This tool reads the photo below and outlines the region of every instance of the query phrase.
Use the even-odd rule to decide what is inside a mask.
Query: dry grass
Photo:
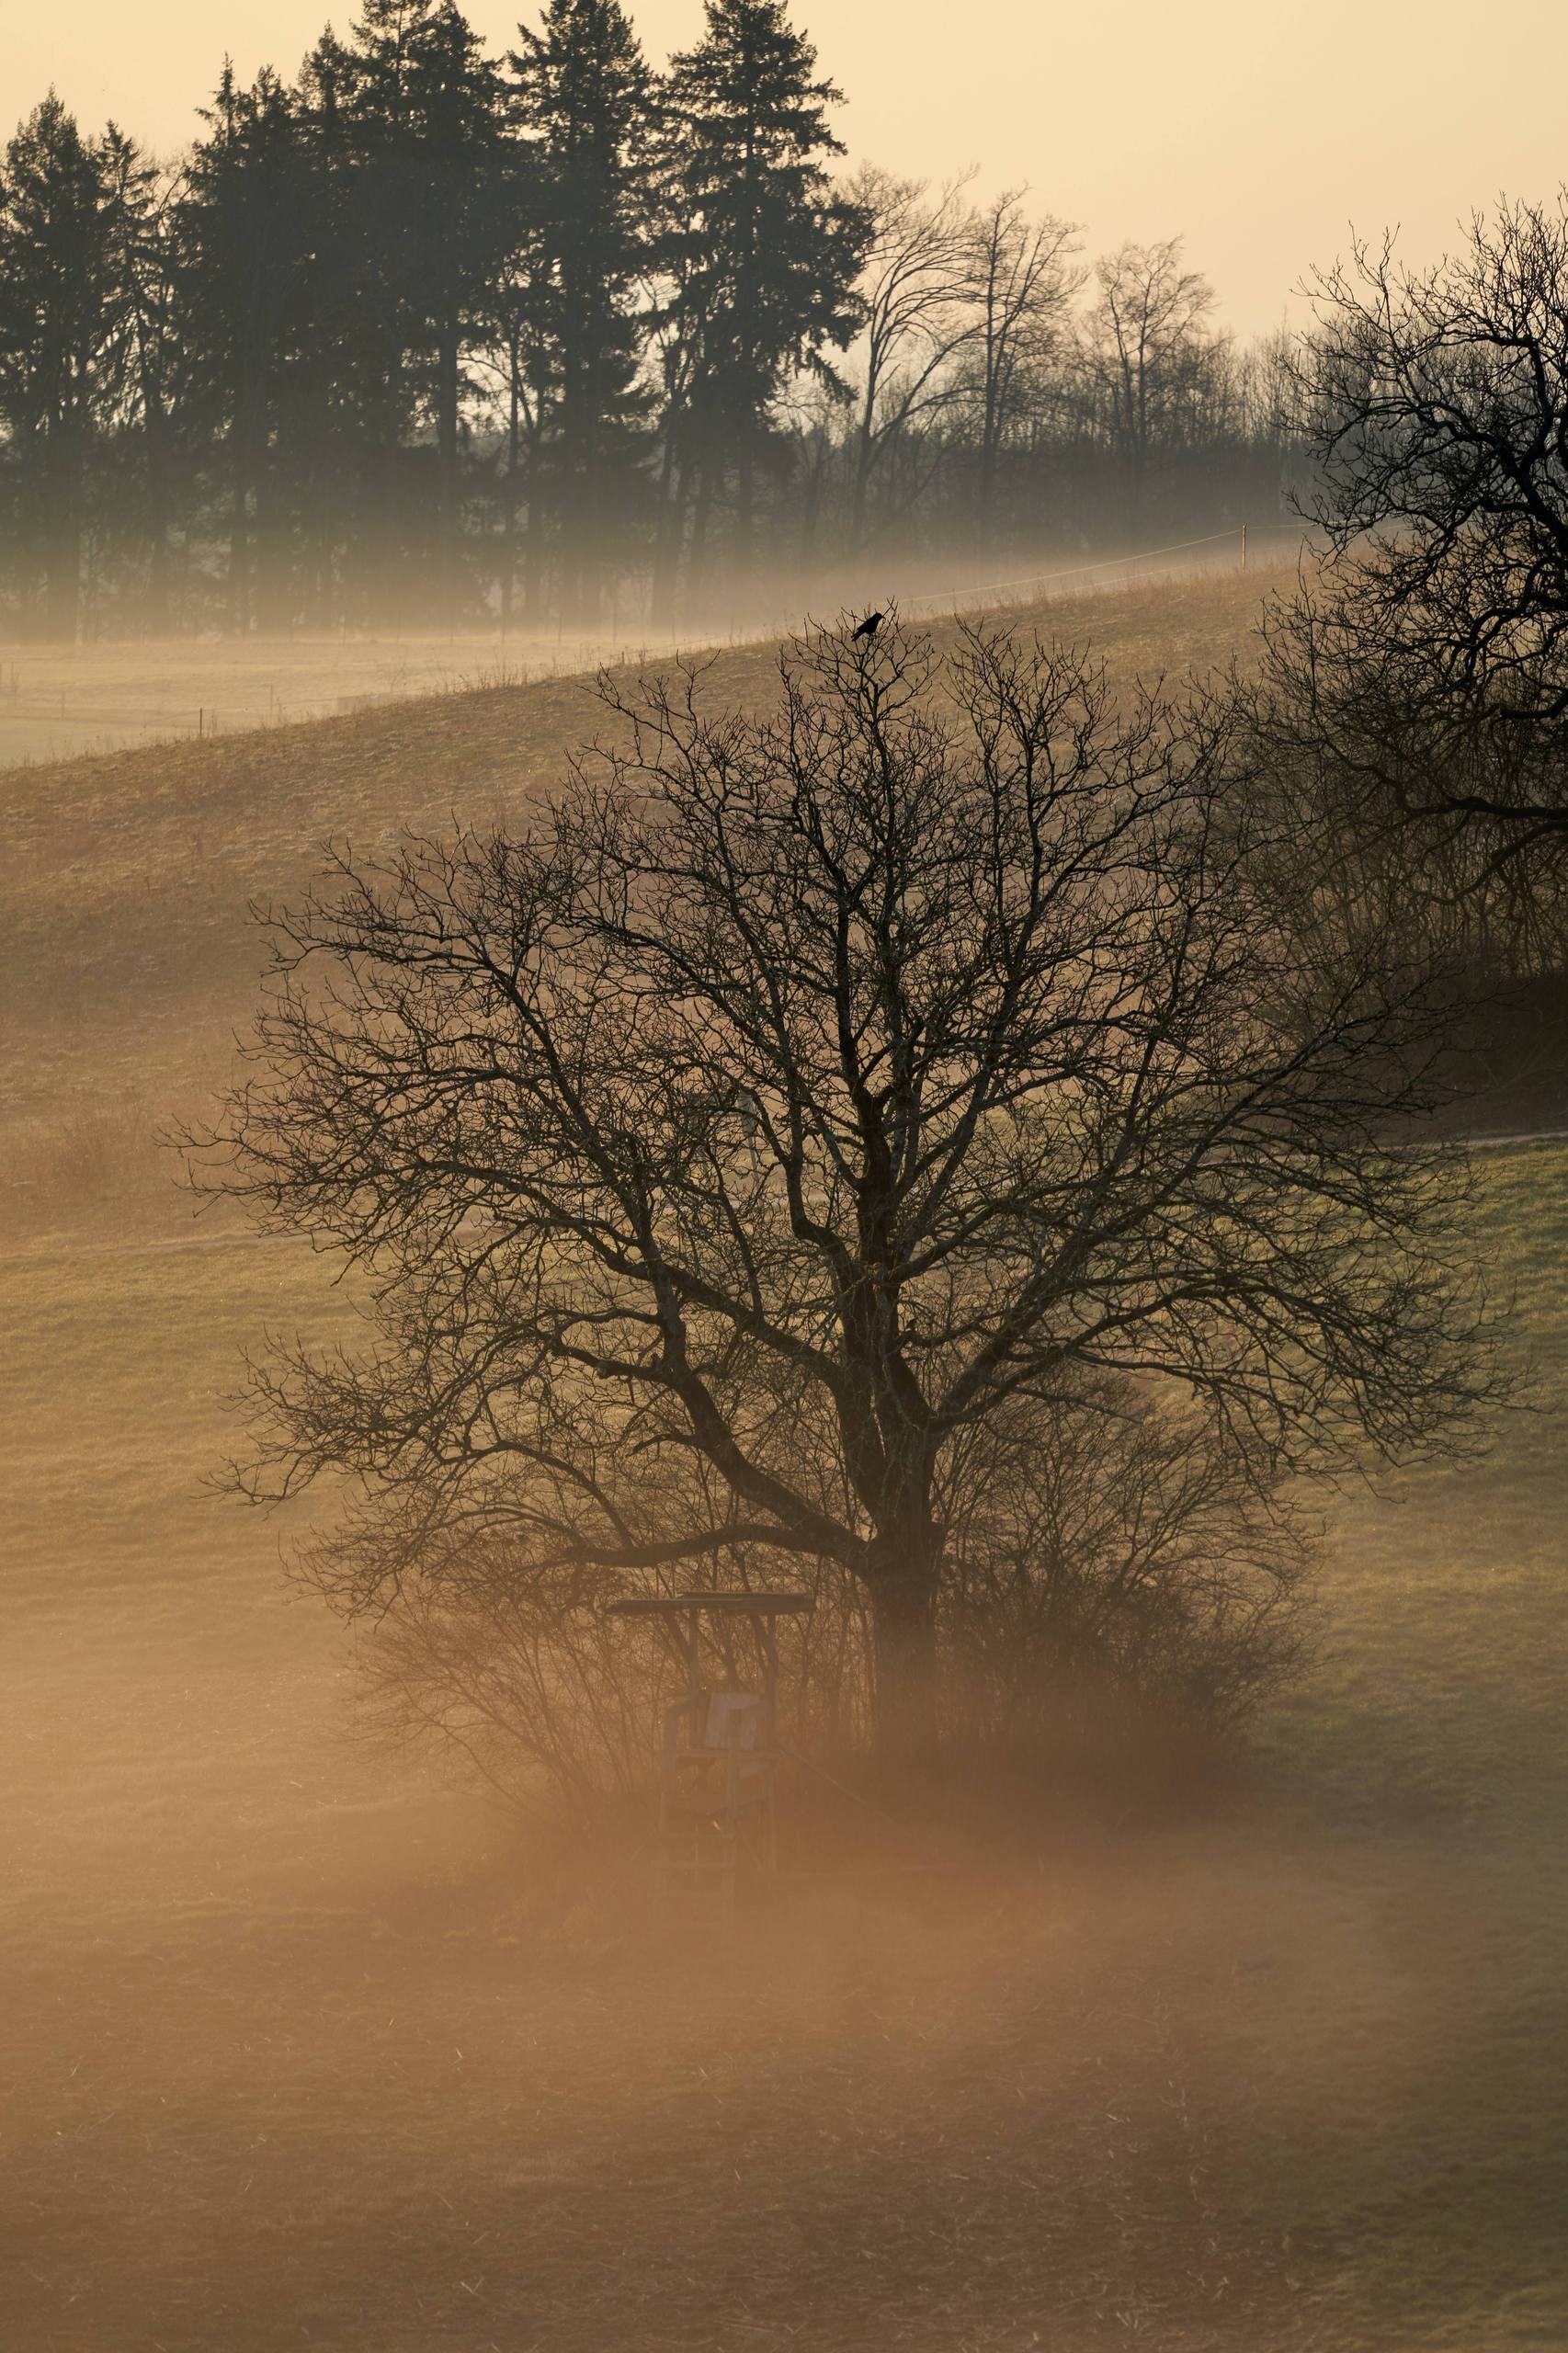
[[[1344,1506],[1323,1666],[1267,1729],[1252,1773],[1214,1813],[908,1891],[791,1901],[723,1966],[662,1954],[614,1909],[539,1925],[504,1829],[475,1802],[390,1777],[352,1745],[347,1654],[333,1628],[278,1587],[275,1529],[204,1494],[200,1474],[222,1449],[236,1336],[270,1323],[323,1334],[344,1309],[304,1251],[232,1240],[196,1249],[36,1243],[6,1259],[7,1543],[0,1795],[11,1853],[0,2027],[6,2120],[0,2183],[13,2234],[0,2263],[0,2342],[97,2353],[162,2348],[599,2347],[1006,2348],[1148,2343],[1194,2348],[1547,2347],[1568,2323],[1554,2216],[1568,2190],[1568,2029],[1559,1976],[1568,1911],[1560,1590],[1568,1333],[1556,1275],[1568,1237],[1568,1151],[1540,1145],[1491,1162],[1493,1248],[1535,1340],[1545,1412],[1519,1422],[1493,1462]]]
[[[23,1159],[31,1168],[85,1102],[105,1090],[146,1110],[148,1128],[206,1094],[229,1071],[233,1032],[246,1020],[262,957],[261,937],[245,917],[249,903],[295,894],[318,872],[325,842],[386,847],[405,828],[515,818],[602,719],[585,676],[403,701],[328,721],[0,772],[0,828],[8,848],[0,869],[0,1092],[9,1119],[31,1123]],[[1243,649],[1267,577],[1255,574],[1120,592],[1020,611],[1019,620],[1095,642],[1124,675],[1206,663]],[[771,691],[774,651],[750,644],[716,654],[714,691],[739,701]],[[0,1158],[0,1214],[35,1223],[51,1203],[31,1175],[32,1201],[4,1199],[13,1162]]]
[[[0,1424],[9,1477],[0,1598],[0,1808],[8,1861],[0,1931],[0,2347],[23,2353],[260,2353],[312,2343],[343,2353],[1022,2353],[1147,2344],[1185,2353],[1504,2353],[1568,2342],[1560,2216],[1568,2201],[1568,1893],[1562,1529],[1568,1487],[1568,1150],[1540,1144],[1488,1158],[1489,1246],[1538,1358],[1540,1404],[1482,1466],[1406,1478],[1340,1506],[1323,1664],[1267,1725],[1244,1779],[1201,1818],[1109,1832],[940,1882],[791,1897],[720,1961],[658,1951],[614,1905],[546,1917],[501,1824],[474,1800],[389,1771],[352,1741],[351,1663],[341,1633],[278,1578],[278,1528],[211,1496],[200,1481],[225,1448],[238,1345],[267,1325],[323,1335],[348,1312],[303,1248],[187,1232],[178,1201],[131,1181],[159,1117],[199,1099],[249,999],[256,953],[239,917],[248,890],[296,887],[323,833],[389,829],[421,813],[517,809],[582,724],[574,691],[557,686],[355,716],[322,728],[6,779],[30,847],[4,879],[14,1112],[6,1154],[23,1217],[0,1258],[6,1346]],[[1239,636],[1245,608],[1213,587],[1096,607],[1100,636],[1128,667]],[[764,658],[723,657],[733,692],[762,691]]]
[[[45,644],[0,638],[0,766],[71,761],[133,746],[151,747],[334,717],[347,711],[440,693],[555,679],[598,665],[665,655],[673,642],[661,632],[613,615],[598,631],[389,631],[226,638],[178,637]],[[1076,571],[1055,563],[1043,569],[1063,574],[1057,595],[1077,603],[1122,600],[1136,574],[1135,595],[1146,596],[1153,582],[1167,598],[1176,579],[1192,585],[1222,575],[1236,566],[1237,533],[1157,560],[1116,559]],[[802,597],[818,612],[886,600],[886,579],[874,574],[808,596],[797,587],[787,595],[791,608]],[[695,627],[723,645],[765,637],[790,625],[785,619],[727,612]],[[1255,574],[1261,544],[1264,572],[1301,541],[1299,530],[1282,525],[1255,540]],[[951,598],[916,596],[908,610],[947,611]],[[1007,591],[994,601],[1011,608]]]
[[[333,717],[346,710],[470,687],[545,678],[625,655],[625,644],[609,636],[550,634],[449,634],[253,638],[242,641],[185,638],[58,645],[0,642],[0,766],[58,762],[133,746],[149,746]]]

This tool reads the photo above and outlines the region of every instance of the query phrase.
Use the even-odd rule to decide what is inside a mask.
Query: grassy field
[[[1318,1666],[1259,1731],[1233,1783],[1192,1813],[1054,1838],[1034,1864],[789,1901],[727,1960],[687,1965],[602,1910],[547,1915],[504,1824],[474,1799],[377,1758],[358,1738],[346,1637],[278,1576],[280,1529],[203,1486],[229,1441],[238,1347],[266,1326],[324,1332],[347,1311],[307,1250],[192,1225],[148,1138],[222,1076],[258,961],[246,898],[299,887],[322,836],[517,811],[589,716],[578,688],[554,683],[0,779],[15,852],[1,877],[7,1101],[0,1427],[8,1476],[0,1593],[0,2347],[17,2353],[261,2353],[306,2344],[363,2353],[602,2353],[616,2347],[1006,2353],[1121,2347],[1480,2353],[1568,2343],[1567,1769],[1563,1528],[1568,1488],[1568,1148],[1538,1142],[1485,1156],[1485,1243],[1537,1387],[1486,1461],[1336,1501]],[[1119,665],[1173,665],[1241,642],[1249,597],[1217,583],[1096,603],[1091,619]],[[733,692],[764,690],[764,654],[722,657]]]
[[[397,702],[321,722],[136,749],[86,760],[0,770],[0,1001],[6,1008],[0,1066],[7,1148],[0,1173],[0,1213],[28,1227],[50,1221],[60,1197],[104,1196],[122,1219],[143,1177],[160,1193],[144,1142],[160,1115],[202,1099],[229,1068],[232,1031],[246,1019],[262,959],[261,937],[245,917],[250,902],[295,894],[319,871],[326,841],[385,847],[406,827],[444,827],[454,813],[479,824],[516,814],[602,721],[585,676]],[[1255,574],[1136,590],[1023,611],[1018,618],[1097,645],[1122,672],[1178,669],[1244,646],[1267,577]],[[715,655],[714,690],[740,700],[770,691],[772,648],[747,644]]]
[[[509,680],[521,685],[626,655],[624,637],[520,633],[388,634],[133,641],[54,645],[0,641],[0,766],[59,762],[78,756],[210,737],[333,717],[347,710]]]

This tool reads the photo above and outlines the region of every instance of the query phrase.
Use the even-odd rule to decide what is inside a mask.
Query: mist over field
[[[360,1637],[281,1583],[276,1529],[203,1488],[233,1441],[237,1352],[267,1328],[330,1337],[348,1312],[308,1248],[191,1221],[150,1129],[222,1077],[257,960],[241,909],[256,891],[298,889],[320,838],[434,822],[457,795],[505,820],[580,725],[580,686],[545,683],[354,713],[320,724],[11,775],[7,801],[7,1295],[6,1668],[7,2331],[16,2345],[548,2344],[1099,2344],[1136,2331],[1199,2346],[1548,2342],[1562,2308],[1551,2218],[1561,2197],[1562,1768],[1559,1744],[1562,1146],[1496,1151],[1483,1176],[1487,1245],[1540,1381],[1540,1406],[1482,1467],[1425,1473],[1335,1506],[1311,1672],[1264,1711],[1243,1752],[1170,1792],[1080,1766],[1019,1829],[971,1846],[876,1839],[743,1920],[733,1947],[653,1935],[636,1846],[608,1865],[531,1839],[439,1759],[366,1749]],[[1256,590],[1235,576],[1210,588],[1161,585],[1049,615],[1096,633],[1120,672],[1236,640]],[[762,648],[721,658],[727,693],[767,690]]]
[[[790,585],[800,604],[773,615],[722,608],[691,616],[680,631],[662,632],[644,621],[603,620],[598,631],[480,629],[470,613],[449,628],[253,635],[238,642],[227,636],[107,637],[67,644],[16,638],[0,641],[0,755],[7,766],[271,728],[421,698],[571,678],[587,682],[597,667],[703,654],[771,636],[788,624],[790,609],[830,617],[850,601],[866,609],[869,585],[833,573]],[[1196,579],[1238,571],[1244,551],[1241,531],[1227,529],[1189,545],[1139,557],[1101,556],[1073,564],[1047,563],[1025,580],[987,586],[980,561],[954,562],[944,584],[903,594],[900,604],[915,619],[946,618],[955,610],[1014,609],[1020,595],[1065,598],[1079,611],[1090,597],[1118,597],[1140,583]],[[1251,536],[1251,563],[1267,570],[1300,540],[1300,527]]]
[[[777,0],[710,0],[676,29],[607,0],[552,0],[514,32],[444,0],[368,0],[303,56],[281,9],[276,73],[220,26],[191,146],[32,92],[0,174],[0,2353],[1523,2353],[1568,2342],[1567,2202],[1568,934],[1568,197],[1467,212],[1442,260],[1290,248],[1295,217],[1253,191],[1284,285],[1312,281],[1287,330],[1245,334],[1178,217],[1113,242],[1045,155],[1027,187],[965,171],[931,105],[928,177],[869,157],[833,28]]]

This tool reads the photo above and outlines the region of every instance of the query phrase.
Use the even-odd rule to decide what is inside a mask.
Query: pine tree
[[[454,0],[366,0],[345,49],[341,104],[358,173],[350,241],[343,257],[384,322],[382,381],[411,394],[433,424],[436,440],[437,529],[443,603],[458,596],[456,552],[460,526],[463,355],[486,305],[506,229],[494,203],[501,131],[498,76]]]
[[[313,261],[309,288],[309,333],[292,354],[285,384],[281,430],[297,501],[294,532],[302,554],[301,603],[313,620],[366,619],[378,604],[396,600],[412,552],[424,557],[421,528],[409,529],[407,472],[417,418],[417,387],[408,351],[411,325],[397,271],[388,266],[388,244],[402,233],[403,208],[385,204],[386,172],[368,163],[365,124],[356,118],[357,61],[329,28],[303,61],[293,95],[309,158]]]
[[[107,191],[101,157],[52,90],[10,140],[0,174],[0,424],[6,428],[25,626],[53,639],[74,640],[79,625],[88,459],[102,397],[108,275]]]
[[[556,297],[538,191],[545,163],[540,147],[518,138],[506,139],[492,179],[493,203],[506,225],[500,256],[486,299],[486,334],[501,392],[502,430],[494,459],[500,534],[498,570],[503,633],[510,626],[520,580],[524,615],[531,623],[541,619],[549,500],[547,494],[546,435],[555,420],[560,385]]]
[[[290,361],[311,337],[317,243],[311,162],[299,107],[274,72],[265,68],[250,89],[241,88],[227,63],[211,107],[202,112],[210,131],[194,152],[176,220],[178,320],[192,408],[212,456],[222,533],[227,541],[227,620],[235,631],[292,617],[295,551],[284,412]]]
[[[869,233],[863,214],[834,192],[824,162],[844,150],[829,126],[827,110],[842,95],[830,82],[814,79],[815,51],[787,21],[782,0],[708,0],[706,34],[696,49],[674,57],[665,97],[665,174],[669,222],[665,250],[672,287],[665,365],[682,487],[697,484],[694,571],[699,568],[709,510],[722,480],[733,476],[735,566],[744,579],[754,561],[756,470],[770,440],[770,411],[791,374],[805,369],[836,385],[828,353],[847,347],[858,321],[853,287]]]
[[[106,389],[118,429],[118,458],[108,538],[125,574],[141,583],[140,613],[148,633],[160,634],[170,625],[171,535],[179,496],[181,355],[175,318],[174,178],[153,163],[140,145],[110,122],[97,149],[105,190],[108,268],[105,302]]]
[[[638,381],[641,331],[634,289],[648,262],[648,222],[642,191],[643,150],[650,125],[651,77],[619,0],[549,0],[539,31],[519,28],[523,47],[512,55],[517,119],[533,149],[534,231],[539,253],[540,306],[554,413],[552,485],[566,618],[575,620],[596,616],[617,530],[639,498],[649,395]]]

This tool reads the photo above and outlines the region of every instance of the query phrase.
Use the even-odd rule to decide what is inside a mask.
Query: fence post
[[[1247,528],[1244,521],[1241,527],[1240,540],[1241,543],[1241,568],[1244,573],[1247,570]]]

